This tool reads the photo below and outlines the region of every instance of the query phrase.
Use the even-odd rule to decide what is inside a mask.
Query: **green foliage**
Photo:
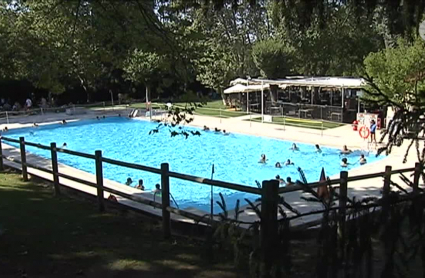
[[[295,49],[287,44],[283,41],[278,39],[267,39],[269,40],[260,41],[256,43],[253,47],[252,54],[255,64],[260,71],[263,76],[272,79],[282,78],[293,73],[295,62]]]
[[[366,98],[382,105],[389,105],[394,104],[405,107],[414,105],[416,100],[420,102],[425,101],[425,44],[422,39],[418,38],[412,44],[403,39],[399,39],[395,48],[390,48],[374,53],[369,54],[364,61],[365,65],[365,73],[370,82],[365,88],[367,93]]]
[[[155,77],[160,68],[161,58],[158,54],[150,52],[145,52],[137,49],[136,48],[130,56],[124,61],[124,66],[123,68],[126,73],[126,78],[131,81],[135,83],[139,83],[150,84]]]

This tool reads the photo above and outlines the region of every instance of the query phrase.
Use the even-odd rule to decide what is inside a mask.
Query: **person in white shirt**
[[[32,106],[32,100],[29,98],[28,97],[25,103],[26,109],[29,110]]]

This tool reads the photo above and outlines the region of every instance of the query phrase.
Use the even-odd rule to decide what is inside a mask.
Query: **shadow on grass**
[[[227,263],[213,265],[205,261],[203,254],[204,246],[199,242],[185,238],[177,237],[167,240],[162,239],[160,226],[147,221],[142,221],[140,217],[128,215],[124,216],[114,213],[97,213],[96,204],[73,199],[64,196],[53,197],[51,189],[39,184],[23,183],[17,174],[0,174],[0,244],[0,276],[28,275],[28,277],[168,277],[238,277]]]

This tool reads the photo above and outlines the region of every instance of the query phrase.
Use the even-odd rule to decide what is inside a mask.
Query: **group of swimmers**
[[[286,180],[281,179],[279,175],[275,177],[278,181],[279,179],[280,184],[288,185],[292,185],[294,184],[291,179],[291,177],[287,177]],[[342,149],[340,151],[340,155],[347,155],[352,153],[353,151],[349,149],[345,144]],[[349,163],[347,158],[343,157],[341,161],[341,167],[348,167],[348,165],[351,165],[356,163]],[[364,154],[360,154],[360,158],[357,162],[361,165],[363,165],[367,163],[367,161]],[[259,163],[265,164],[268,160],[265,154],[261,154],[260,158]],[[295,151],[300,151],[299,147],[294,143],[291,146],[290,150]],[[295,164],[289,159],[288,158],[284,164],[284,166],[289,166]],[[314,151],[317,153],[323,153],[320,147],[317,143],[315,146],[316,150]],[[280,162],[276,162],[275,165],[276,168],[282,168],[282,164]]]
[[[145,190],[145,185],[144,187],[143,179],[139,179],[138,184],[138,185],[134,187],[143,191]],[[155,193],[159,193],[161,192],[161,188],[159,183],[158,182],[155,186],[155,189],[152,191]],[[133,182],[133,180],[129,177],[128,177],[126,182],[124,183],[128,186],[131,186]]]
[[[225,135],[229,135],[230,133],[223,129],[224,130],[219,129],[216,127],[215,129],[214,127],[214,132],[217,133],[221,133],[221,132]],[[203,131],[210,131],[210,128],[205,125],[204,124]]]

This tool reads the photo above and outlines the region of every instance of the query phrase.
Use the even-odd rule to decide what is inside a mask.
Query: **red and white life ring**
[[[359,134],[361,138],[366,139],[370,136],[370,129],[368,127],[364,126],[362,126],[359,130]]]

